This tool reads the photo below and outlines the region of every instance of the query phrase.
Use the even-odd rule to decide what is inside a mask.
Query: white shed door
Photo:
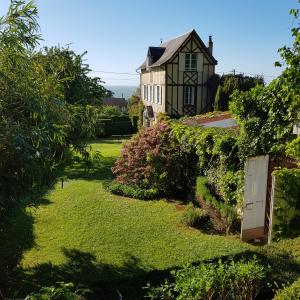
[[[250,229],[264,226],[265,222],[266,195],[267,191],[268,166],[269,160],[269,155],[265,156],[260,156],[248,158],[246,161],[245,170],[245,181],[244,202],[243,213],[242,230]]]

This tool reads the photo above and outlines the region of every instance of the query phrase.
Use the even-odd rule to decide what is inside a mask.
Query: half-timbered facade
[[[193,29],[192,31],[161,44],[157,47],[149,47],[146,59],[140,68],[140,82],[142,99],[146,107],[144,115],[146,124],[150,124],[154,122],[158,113],[162,112],[174,117],[200,114],[211,110],[213,101],[211,94],[209,82],[215,72],[216,59],[212,56],[213,43],[210,35],[207,47]]]

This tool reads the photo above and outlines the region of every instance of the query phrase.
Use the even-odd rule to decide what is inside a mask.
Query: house
[[[215,73],[215,66],[218,62],[213,56],[213,44],[211,36],[209,38],[208,46],[205,45],[194,29],[167,42],[162,43],[156,47],[149,46],[145,62],[139,67],[140,71],[140,84],[142,97],[145,107],[149,107],[144,111],[144,123],[148,124],[152,124],[155,120],[158,113],[162,112],[174,117],[189,115],[189,116],[204,113],[212,110],[213,99],[212,90],[210,87],[210,80]]]
[[[121,112],[126,113],[127,111],[127,100],[126,102],[125,98],[109,97],[103,99],[103,104],[106,105],[117,107]]]

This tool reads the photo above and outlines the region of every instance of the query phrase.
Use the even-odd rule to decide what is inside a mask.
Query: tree
[[[87,51],[80,55],[77,54],[68,47],[63,48],[59,47],[46,47],[35,55],[35,59],[39,60],[46,70],[50,72],[54,69],[61,68],[62,70],[58,76],[61,81],[64,92],[64,100],[68,103],[72,104],[91,105],[102,105],[102,98],[112,96],[112,92],[106,89],[103,85],[104,82],[98,77],[89,77],[88,74],[91,71],[88,64],[83,62]]]
[[[245,76],[241,74],[239,75],[223,75],[220,80],[220,84],[219,84],[215,98],[214,107],[214,111],[224,111],[228,110],[230,97],[234,90],[246,91],[254,87],[258,84],[264,85],[264,81],[262,77],[255,77]]]
[[[63,49],[53,48],[49,50],[39,51],[35,50],[41,38],[38,31],[37,10],[33,1],[27,2],[16,0],[12,0],[7,15],[0,19],[0,215],[20,199],[30,193],[37,192],[42,186],[49,185],[55,177],[55,172],[65,161],[70,147],[79,152],[86,162],[90,162],[89,154],[86,148],[86,141],[81,138],[84,132],[84,138],[91,136],[94,131],[96,113],[94,107],[89,108],[82,106],[77,110],[66,101],[78,103],[81,98],[86,103],[99,101],[105,89],[99,85],[97,79],[91,79],[87,77],[87,70],[82,63],[82,56],[78,56]],[[76,87],[75,82],[80,86]]]

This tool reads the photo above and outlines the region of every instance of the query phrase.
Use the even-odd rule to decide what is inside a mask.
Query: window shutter
[[[179,71],[184,71],[185,69],[185,53],[181,53],[180,51],[179,56]]]
[[[198,53],[197,56],[197,71],[199,72],[203,72],[203,64],[204,62],[203,53]]]

